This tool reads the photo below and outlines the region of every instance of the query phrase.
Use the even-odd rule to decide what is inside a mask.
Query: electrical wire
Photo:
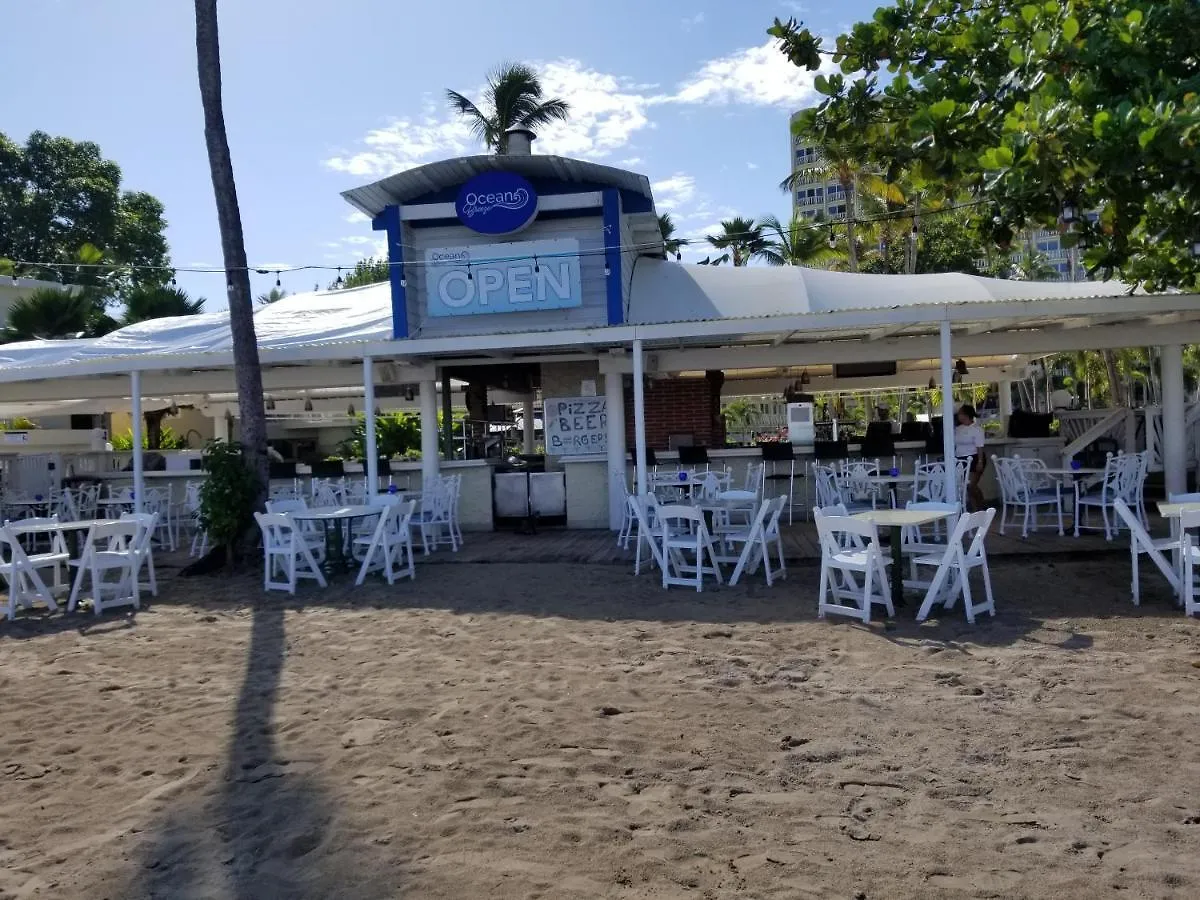
[[[12,277],[16,278],[17,268],[59,270],[95,270],[109,272],[159,272],[230,275],[239,271],[262,275],[275,275],[277,283],[280,275],[312,271],[336,271],[353,270],[354,264],[310,264],[282,267],[265,267],[250,265],[242,267],[188,266],[11,260]],[[906,208],[851,220],[817,220],[784,226],[788,232],[834,229],[851,225],[862,226],[914,217],[917,213],[923,219],[992,203],[987,198],[931,208]],[[407,261],[379,261],[380,265],[397,266],[405,268],[446,268],[455,269],[474,268],[482,265],[523,260],[534,261],[534,253],[511,256],[473,259],[468,262],[411,260]],[[566,258],[581,258],[606,254],[610,252],[634,253],[661,248],[665,241],[658,240],[640,243],[622,243],[559,253],[537,253],[539,259]],[[717,235],[672,236],[671,241],[682,241],[681,246],[703,246],[711,237],[726,240],[764,236],[761,230],[737,232],[723,232]],[[407,250],[421,249],[411,244],[401,244]]]

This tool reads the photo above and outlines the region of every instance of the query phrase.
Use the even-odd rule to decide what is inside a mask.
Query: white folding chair
[[[621,491],[623,499],[622,508],[622,519],[616,541],[618,547],[627,550],[637,524],[630,502],[631,494],[628,482],[625,477],[618,476],[613,478],[613,488]]]
[[[831,517],[814,510],[822,556],[821,563],[818,616],[823,619],[827,613],[851,616],[869,624],[872,604],[883,604],[889,615],[894,615],[887,570],[888,560],[881,551],[876,526],[872,523],[848,517]]]
[[[264,556],[264,590],[285,590],[294,595],[299,578],[313,578],[322,587],[326,587],[326,581],[312,553],[307,541],[290,515],[283,513],[256,513],[255,518],[261,530]],[[275,574],[281,568],[286,581],[275,581]]]
[[[1180,530],[1176,536],[1157,539],[1151,537],[1142,526],[1134,512],[1124,500],[1117,498],[1112,505],[1115,512],[1130,530],[1131,584],[1132,600],[1135,606],[1140,605],[1140,584],[1139,561],[1142,555],[1147,555],[1167,580],[1177,597],[1181,592],[1180,574],[1178,568],[1169,561],[1164,552],[1178,552],[1180,547],[1180,535],[1187,535],[1186,531]],[[1200,502],[1200,495],[1196,495],[1196,502]],[[1176,500],[1172,498],[1170,502],[1188,502]]]
[[[92,525],[85,540],[68,606],[69,612],[76,609],[86,581],[90,580],[93,612],[98,616],[108,607],[131,605],[136,609],[140,607],[138,570],[139,566],[138,538],[143,529],[137,521],[125,520]],[[105,579],[109,573],[116,573],[116,582]]]
[[[0,527],[0,574],[8,584],[6,611],[8,620],[14,619],[18,606],[30,608],[35,600],[40,600],[52,611],[57,611],[58,607],[52,587],[46,585],[41,575],[41,569],[52,568],[54,587],[61,587],[61,570],[68,564],[69,556],[60,531],[54,534],[49,552],[28,554],[21,543],[19,533],[22,523],[10,523]]]
[[[996,512],[993,507],[982,511],[961,515],[942,553],[913,557],[913,565],[937,567],[917,615],[917,621],[924,621],[930,613],[934,604],[940,601],[945,609],[951,609],[960,594],[963,598],[966,620],[973,625],[977,613],[987,612],[995,617],[995,608],[985,546],[985,539]],[[977,569],[981,572],[986,600],[975,604],[970,585],[970,573]]]
[[[771,586],[776,575],[781,578],[786,578],[786,567],[780,530],[780,518],[789,498],[785,495],[774,499],[763,501],[749,526],[728,528],[719,532],[718,539],[724,546],[742,544],[742,549],[736,560],[736,565],[729,582],[731,586],[736,585],[744,571],[755,572],[759,564],[763,565],[767,585]],[[776,571],[771,570],[771,548],[773,544],[778,564]]]
[[[631,515],[634,519],[636,531],[635,576],[640,574],[643,545],[650,549],[650,563],[661,569],[665,568],[664,551],[660,541],[660,531],[657,527],[656,517],[658,506],[655,494],[649,493],[643,496],[629,495],[627,502]]]
[[[138,579],[140,588],[140,577],[141,568],[145,566],[148,573],[148,580],[147,585],[153,596],[158,596],[156,573],[153,556],[153,539],[157,523],[157,513],[123,513],[120,521],[131,521],[138,525],[138,531],[135,540],[134,546],[137,556],[137,570],[134,576]]]
[[[1108,453],[1102,478],[1098,486],[1089,487],[1082,481],[1074,481],[1074,536],[1079,538],[1081,530],[1103,530],[1106,539],[1111,541],[1116,529],[1110,519],[1109,513],[1116,499],[1122,499],[1129,503],[1130,498],[1127,494],[1127,487],[1132,488],[1136,480],[1137,473],[1140,468],[1140,458],[1135,455],[1113,455]],[[1100,509],[1102,526],[1091,525],[1089,513],[1090,509]],[[1137,501],[1134,497],[1135,509]]]
[[[421,494],[420,509],[411,518],[409,526],[420,530],[423,553],[427,555],[443,544],[449,544],[453,552],[457,552],[459,547],[451,519],[450,507],[452,499],[446,485],[440,481],[426,485]]]
[[[394,584],[397,577],[416,578],[410,524],[416,503],[412,500],[401,503],[383,505],[373,534],[369,538],[357,537],[354,543],[357,547],[366,546],[365,551],[361,555],[361,564],[355,585],[362,585],[369,572],[382,570],[388,584]]]
[[[314,556],[319,563],[324,560],[326,545],[325,533],[320,523],[314,520],[293,520]],[[291,515],[296,512],[303,512],[309,509],[308,503],[301,497],[269,499],[265,505],[267,513]]]
[[[697,592],[702,592],[704,575],[713,575],[719,585],[723,580],[713,545],[702,511],[696,507],[672,505],[658,507],[656,515],[663,551],[662,586],[666,588],[675,585],[694,587]]]
[[[736,518],[748,526],[761,506],[766,467],[766,463],[751,463],[747,467],[743,486],[739,489],[717,490],[716,499],[721,505],[722,521],[731,525]]]
[[[459,520],[459,511],[461,492],[462,474],[447,476],[446,481],[449,495],[448,504],[448,511],[450,523],[450,527],[457,545],[455,549],[463,545],[463,536]]]
[[[1200,601],[1197,597],[1196,588],[1197,565],[1200,561],[1200,549],[1189,535],[1189,531],[1200,527],[1200,511],[1186,511],[1180,516],[1179,527],[1179,551],[1182,561],[1181,592],[1185,614],[1189,616],[1200,614]]]

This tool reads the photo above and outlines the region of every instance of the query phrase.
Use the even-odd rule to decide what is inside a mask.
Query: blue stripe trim
[[[624,318],[621,273],[621,260],[620,197],[618,189],[610,188],[603,191],[603,237],[605,250],[604,257],[608,273],[606,277],[607,318],[609,326],[623,324]]]
[[[373,230],[387,232],[388,242],[389,278],[391,290],[393,327],[393,339],[404,339],[409,337],[409,326],[407,314],[406,286],[402,283],[405,277],[401,227],[400,207],[396,205],[389,206],[372,221]]]

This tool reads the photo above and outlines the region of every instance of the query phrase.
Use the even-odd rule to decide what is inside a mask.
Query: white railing
[[[1062,463],[1064,467],[1069,466],[1072,459],[1095,441],[1109,437],[1120,445],[1126,444],[1133,430],[1128,427],[1134,412],[1124,408],[1113,409],[1066,411],[1058,413],[1060,432],[1066,443],[1062,451]],[[1131,451],[1131,447],[1125,446],[1126,451]]]

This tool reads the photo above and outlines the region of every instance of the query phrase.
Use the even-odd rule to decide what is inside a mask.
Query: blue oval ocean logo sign
[[[462,223],[476,232],[491,235],[511,234],[525,228],[537,215],[538,198],[535,190],[527,180],[516,174],[497,171],[482,173],[470,179],[460,189],[456,202],[456,214]]]

